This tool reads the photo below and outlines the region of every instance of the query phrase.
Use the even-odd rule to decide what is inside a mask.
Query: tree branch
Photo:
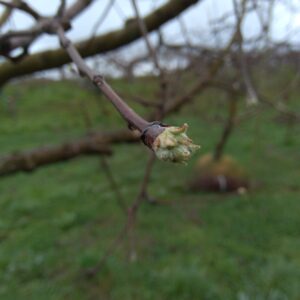
[[[132,110],[111,87],[107,84],[102,76],[97,74],[90,68],[88,66],[72,43],[66,37],[63,28],[59,27],[57,31],[62,47],[66,50],[72,60],[79,69],[80,73],[88,77],[104,94],[108,100],[112,103],[122,116],[127,122],[129,126],[137,129],[142,133],[146,128],[150,126],[149,122],[145,120]]]
[[[0,4],[10,9],[17,9],[22,11],[30,15],[36,20],[38,20],[41,16],[30,6],[25,2],[24,1],[8,2],[7,2],[0,0]]]
[[[6,7],[6,8],[2,14],[1,13],[0,20],[0,28],[7,22],[10,17],[13,10],[12,8]],[[21,2],[21,0],[14,0],[13,3],[17,4]]]
[[[9,59],[14,63],[18,62],[26,56],[28,55],[28,49],[33,42],[41,35],[44,33],[53,34],[53,31],[51,30],[51,26],[54,22],[59,20],[60,24],[66,29],[70,29],[70,21],[85,9],[93,0],[77,0],[74,5],[69,8],[65,10],[64,1],[62,3],[59,8],[56,16],[51,17],[47,17],[41,16],[23,1],[11,3],[3,2],[5,1],[0,0],[0,4],[4,5],[12,9],[16,8],[22,10],[32,16],[37,20],[35,24],[32,27],[25,30],[8,32],[0,37],[0,55],[4,56]],[[12,51],[19,48],[23,48],[23,53],[15,57],[11,56]],[[1,79],[0,84],[1,86]]]
[[[17,64],[6,62],[0,65],[0,85],[2,85],[11,79],[36,72],[56,68],[72,61],[63,49],[58,49],[37,53],[26,57]],[[90,44],[89,39],[75,44],[76,47],[83,58],[110,51],[125,45],[141,37],[141,35],[138,24],[134,23],[123,28],[94,38],[94,39]],[[157,9],[144,18],[144,22],[149,32],[155,30],[168,21],[172,19],[189,7],[201,0],[169,0],[166,4]],[[64,15],[68,18],[74,14],[67,13]]]
[[[29,172],[33,171],[41,166],[49,164],[54,163],[65,161],[75,158],[82,155],[100,155],[98,154],[106,155],[110,155],[111,151],[106,144],[103,143],[103,140],[95,138],[82,138],[82,139],[57,146],[48,146],[27,151],[21,152],[17,152],[5,157],[0,160],[0,176],[9,175],[20,171]]]

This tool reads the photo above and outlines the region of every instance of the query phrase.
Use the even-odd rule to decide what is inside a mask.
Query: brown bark
[[[12,9],[10,8],[5,8],[4,12],[1,14],[0,19],[0,28],[7,22],[11,15],[12,11]],[[20,3],[20,0],[14,0],[13,3],[16,4]]]
[[[0,85],[2,85],[10,79],[19,77],[25,75],[31,74],[35,72],[51,69],[59,67],[71,61],[67,53],[65,53],[64,49],[58,49],[41,52],[25,57],[22,61],[17,64],[10,62],[6,62],[0,65]],[[129,43],[141,37],[141,33],[137,22],[131,22],[121,29],[96,37],[75,44],[75,46],[83,57],[87,57],[113,50]],[[192,5],[198,2],[200,0],[169,0],[166,4],[157,9],[143,19],[149,33],[175,17]]]
[[[5,157],[0,160],[0,175],[7,175],[21,171],[29,172],[34,170],[40,166],[52,163],[64,161],[74,158],[81,155],[102,154],[106,155],[111,153],[111,150],[105,145],[98,144],[94,143],[92,139],[85,139],[57,146],[50,146],[35,149],[28,151],[21,152],[17,152]]]
[[[224,59],[229,52],[232,46],[235,41],[235,35],[234,33],[231,39],[226,47],[212,63],[209,67],[206,73],[201,77],[199,79],[188,91],[188,92],[183,95],[176,98],[166,103],[164,110],[164,115],[179,111],[181,108],[183,106],[202,91],[207,87],[208,87],[213,79],[217,74],[222,67],[224,63]]]
[[[228,118],[226,124],[225,124],[220,138],[215,148],[214,153],[214,160],[216,161],[220,160],[220,159],[223,155],[225,147],[231,135],[234,128],[237,111],[237,107],[238,95],[236,94],[229,94],[230,99],[228,99],[229,103],[228,112]]]
[[[94,133],[87,137],[80,138],[74,141],[55,146],[52,145],[34,149],[28,151],[16,152],[2,158],[0,158],[0,176],[5,176],[22,171],[25,172],[31,172],[42,166],[54,163],[66,161],[83,155],[110,155],[112,152],[108,145],[112,143],[126,143],[135,142],[140,139],[128,130],[117,130],[115,131],[99,133]]]
[[[104,79],[102,75],[96,73],[89,67],[81,56],[76,48],[72,43],[66,36],[63,28],[59,26],[57,30],[57,34],[60,40],[61,45],[66,51],[78,69],[79,72],[89,78],[91,82],[95,84],[99,88],[109,101],[113,104],[120,114],[128,124],[130,128],[136,128],[141,132],[151,124],[144,119],[133,110],[113,89]]]
[[[54,33],[51,27],[57,22],[67,30],[70,29],[70,24],[71,20],[79,15],[88,6],[95,0],[78,0],[69,8],[64,13],[65,1],[62,1],[58,11],[56,15],[52,17],[46,17],[42,16],[25,2],[16,0],[12,3],[0,0],[0,4],[5,6],[12,11],[19,10],[29,15],[35,19],[36,23],[31,27],[25,30],[10,31],[0,36],[0,55],[8,58],[11,62],[16,63],[22,60],[26,56],[28,55],[28,50],[32,43],[41,35],[45,33],[52,34]],[[22,53],[16,56],[12,55],[14,49],[23,49]]]

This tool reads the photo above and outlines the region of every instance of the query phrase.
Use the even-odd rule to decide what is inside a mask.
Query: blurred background
[[[233,299],[300,299],[300,70],[300,4],[298,0],[94,0],[54,1],[12,0],[0,2],[0,299]],[[186,165],[157,161],[151,151],[140,142],[138,132],[130,130],[115,108],[95,86],[79,72],[76,65],[61,47],[57,34],[45,25],[54,20],[61,22],[69,39],[79,51],[88,66],[103,77],[128,105],[149,121],[157,120],[174,126],[189,125],[188,134],[201,147]]]

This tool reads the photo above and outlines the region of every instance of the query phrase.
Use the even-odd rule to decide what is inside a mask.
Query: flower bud
[[[156,155],[160,160],[181,163],[185,164],[196,150],[200,148],[200,146],[193,144],[192,140],[185,134],[188,128],[188,124],[184,124],[180,127],[170,126],[165,128],[155,139],[152,144],[152,148]]]

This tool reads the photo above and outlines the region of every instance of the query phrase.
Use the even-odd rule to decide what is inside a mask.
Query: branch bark
[[[229,93],[228,96],[228,102],[229,100],[228,107],[228,115],[227,120],[225,124],[220,138],[215,147],[214,152],[214,160],[217,161],[221,159],[223,155],[225,147],[231,135],[235,125],[235,121],[237,113],[237,106],[238,96],[237,92],[235,93]]]
[[[28,55],[28,50],[29,48],[39,36],[45,33],[52,34],[52,30],[48,30],[51,26],[54,20],[60,20],[61,25],[66,29],[70,29],[70,21],[78,15],[90,4],[95,0],[78,0],[69,8],[64,12],[64,5],[60,6],[57,15],[52,17],[46,17],[42,16],[32,8],[25,2],[17,0],[11,3],[5,2],[0,0],[0,4],[10,9],[17,9],[21,10],[36,19],[36,23],[31,27],[24,30],[10,31],[0,36],[0,55],[5,57],[9,59],[14,63],[21,61],[24,57]],[[19,55],[15,56],[12,55],[13,50],[18,49],[23,49],[23,53]]]
[[[72,61],[63,49],[58,49],[41,52],[25,57],[22,61],[17,64],[6,62],[0,65],[0,85],[2,85],[11,79],[41,71],[56,68]],[[87,57],[113,50],[130,43],[142,36],[137,23],[133,22],[123,28],[94,38],[91,43],[89,39],[75,44],[75,46],[79,51],[82,57]],[[149,32],[150,32],[158,28],[165,23],[177,16],[187,8],[201,0],[169,0],[166,4],[157,9],[144,18],[144,22]]]
[[[1,14],[0,19],[0,28],[7,22],[10,17],[13,10],[12,8],[6,7],[3,13]],[[20,3],[22,1],[20,0],[14,0],[13,3],[16,4]]]
[[[112,152],[108,145],[111,143],[125,143],[138,141],[138,137],[135,137],[132,133],[127,130],[118,130],[120,131],[98,133],[69,142],[54,146],[50,145],[30,150],[20,152],[16,152],[2,158],[0,158],[0,176],[5,176],[20,172],[31,172],[41,167],[49,164],[61,162],[76,158],[76,157],[86,155],[110,155]]]
[[[71,42],[65,35],[65,33],[62,27],[59,27],[57,31],[58,36],[62,46],[66,51],[70,57],[77,67],[80,73],[86,76],[101,90],[108,100],[112,103],[122,116],[127,122],[130,128],[135,128],[142,132],[151,124],[145,120],[137,114],[134,110],[129,107],[126,103],[106,82],[102,76],[95,73],[85,62],[77,50]]]

